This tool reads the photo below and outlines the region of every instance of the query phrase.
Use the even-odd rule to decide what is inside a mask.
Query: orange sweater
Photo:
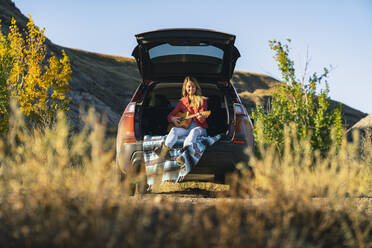
[[[186,113],[184,112],[189,112],[190,115],[193,114],[204,111],[207,111],[207,99],[203,100],[203,104],[196,110],[194,112],[194,109],[190,107],[190,105],[188,97],[182,97],[173,111],[170,113],[169,114],[167,118],[169,122],[171,122],[171,118],[180,111]],[[208,125],[205,117],[202,117],[200,121],[197,117],[193,117],[194,122],[199,126],[203,128],[208,128]]]

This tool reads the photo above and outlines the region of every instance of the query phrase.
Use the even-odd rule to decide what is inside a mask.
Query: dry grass
[[[114,146],[104,138],[104,127],[91,112],[86,118],[87,125],[81,133],[71,135],[63,115],[59,116],[58,124],[52,129],[43,132],[27,131],[22,121],[21,114],[17,112],[12,118],[10,134],[0,140],[0,247],[205,247],[209,246],[224,247],[372,247],[372,235],[371,216],[358,202],[361,195],[372,196],[372,176],[371,169],[372,148],[370,143],[366,142],[361,155],[359,143],[348,144],[344,142],[338,152],[332,151],[328,157],[324,158],[310,152],[307,143],[298,144],[288,139],[288,144],[292,144],[296,152],[287,151],[283,159],[279,160],[270,149],[266,149],[263,160],[251,159],[256,173],[256,181],[241,179],[238,188],[231,189],[242,197],[254,202],[257,195],[265,197],[262,204],[247,204],[239,198],[221,198],[210,204],[195,204],[177,202],[168,197],[127,197],[127,183],[120,183],[113,172],[114,162]],[[185,184],[176,187],[192,187],[196,184]],[[318,202],[314,204],[314,195]]]

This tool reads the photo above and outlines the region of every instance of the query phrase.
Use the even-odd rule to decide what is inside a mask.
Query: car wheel
[[[134,184],[135,190],[134,194],[140,194],[140,195],[144,194],[149,193],[148,189],[147,178],[145,172],[146,171],[141,171],[136,177],[137,179],[135,183]]]
[[[136,194],[143,194],[148,193],[148,188],[146,174],[145,169],[145,165],[143,162],[138,166],[137,167],[133,166],[129,166],[127,167],[125,173],[122,169],[120,169],[124,167],[120,165],[120,158],[117,154],[116,159],[116,165],[114,169],[114,174],[115,179],[119,181],[122,184],[124,193],[126,195],[132,196]]]
[[[142,195],[147,193],[147,183],[139,182],[141,183],[131,183],[128,185],[127,194],[130,196],[138,195]]]
[[[140,195],[144,194],[149,193],[148,188],[146,177],[147,176],[141,175],[132,175],[130,176],[121,172],[120,177],[120,181],[122,185],[124,190],[124,194],[129,195],[127,196],[132,196],[136,194]]]

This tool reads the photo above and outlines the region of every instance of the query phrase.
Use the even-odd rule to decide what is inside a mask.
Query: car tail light
[[[128,104],[124,112],[124,114],[134,114],[135,110],[136,103],[134,102],[132,102]]]
[[[248,118],[249,120],[248,114],[245,108],[242,104],[236,103],[234,105],[234,115],[235,131],[233,137],[232,142],[236,144],[246,144],[247,134],[244,121],[245,122]]]
[[[121,136],[124,143],[131,143],[136,142],[135,136],[134,125],[134,119],[135,109],[136,103],[134,102],[130,102],[127,106],[123,114],[122,120],[120,122],[119,127],[119,131]]]

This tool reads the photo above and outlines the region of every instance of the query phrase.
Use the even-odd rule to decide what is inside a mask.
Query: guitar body
[[[179,127],[181,127],[187,129],[189,126],[191,122],[193,117],[197,115],[198,114],[189,115],[189,112],[178,112],[178,113],[174,115],[177,117],[181,117],[181,121],[179,125]],[[200,113],[207,118],[210,115],[211,111],[204,111]],[[167,130],[169,132],[172,127],[174,127],[176,126],[172,123],[170,123]]]
[[[189,126],[192,120],[192,118],[188,118],[190,119],[184,119],[180,122],[179,127],[181,127],[187,129]],[[188,116],[188,112],[179,112],[174,116],[184,118]],[[171,128],[175,127],[175,125],[171,122],[168,127],[167,131],[169,132]]]

